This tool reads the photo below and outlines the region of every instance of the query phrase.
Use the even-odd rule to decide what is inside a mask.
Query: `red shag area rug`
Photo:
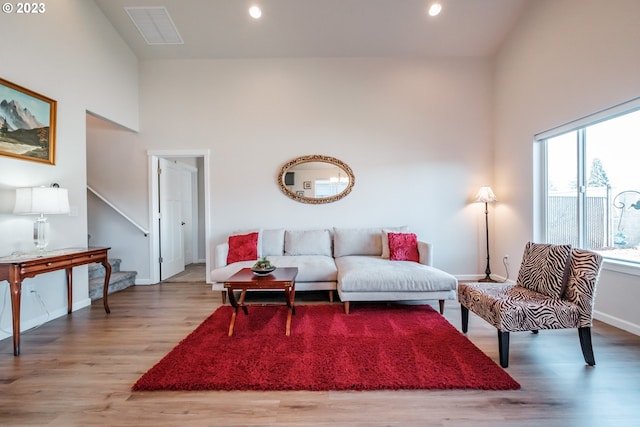
[[[342,304],[328,305],[298,305],[292,320],[291,335],[285,337],[286,306],[249,307],[248,317],[239,311],[233,337],[227,337],[232,307],[222,306],[135,383],[132,390],[312,390],[449,389],[475,389],[494,390],[519,389],[520,385],[430,306],[392,305],[382,304],[354,305],[351,314],[344,314]]]

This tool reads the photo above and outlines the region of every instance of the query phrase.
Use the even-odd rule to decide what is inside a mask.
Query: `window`
[[[337,195],[338,194],[345,190],[348,184],[348,179],[330,179],[324,180],[320,179],[315,181],[315,198],[325,198]]]
[[[596,251],[607,258],[640,264],[640,101],[635,101],[538,135],[535,139],[539,149],[540,177],[537,193],[541,195],[538,216],[540,222],[536,237],[548,243],[567,244]]]

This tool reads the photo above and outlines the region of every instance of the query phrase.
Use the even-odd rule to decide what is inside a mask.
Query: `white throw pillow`
[[[380,256],[382,252],[381,237],[382,228],[334,228],[334,257],[339,257],[353,255],[369,255]]]
[[[397,233],[400,232],[408,232],[408,226],[404,226],[385,228],[383,228],[381,237],[382,249],[382,258],[389,259],[390,257],[390,253],[388,237],[388,233],[391,232]]]
[[[329,231],[325,229],[323,230],[309,230],[293,231],[289,230],[285,231],[285,241],[284,246],[286,255],[318,255],[331,256],[331,237]]]
[[[284,252],[284,241],[285,229],[266,229],[262,231],[262,250],[261,257],[272,256],[282,256]]]

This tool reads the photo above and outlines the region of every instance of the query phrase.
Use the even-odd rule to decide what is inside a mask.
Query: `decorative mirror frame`
[[[352,170],[347,164],[336,158],[323,155],[308,155],[296,158],[283,165],[277,178],[278,183],[282,192],[293,200],[303,203],[312,204],[323,204],[335,202],[343,198],[349,194],[353,188],[355,183],[355,177]],[[340,193],[330,197],[320,198],[314,198],[302,196],[294,193],[284,184],[284,176],[289,169],[297,165],[311,162],[322,162],[332,164],[342,169],[349,176],[349,185]]]

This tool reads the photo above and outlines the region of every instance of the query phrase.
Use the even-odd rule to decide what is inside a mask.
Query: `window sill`
[[[613,259],[604,258],[602,269],[636,276],[640,276],[640,264],[631,262],[627,262],[619,260]]]

